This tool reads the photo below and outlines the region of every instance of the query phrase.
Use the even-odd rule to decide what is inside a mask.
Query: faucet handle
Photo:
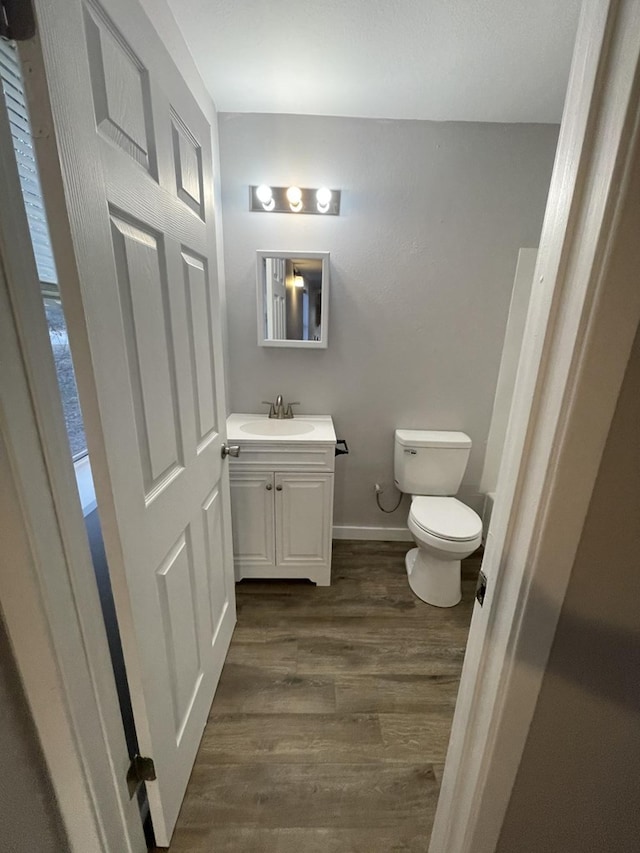
[[[296,401],[289,403],[286,412],[285,417],[288,419],[293,419],[294,416],[292,408],[293,405],[300,405],[300,403]]]
[[[268,417],[272,419],[275,415],[275,410],[274,403],[271,401],[262,401],[262,403],[269,406],[270,407]]]

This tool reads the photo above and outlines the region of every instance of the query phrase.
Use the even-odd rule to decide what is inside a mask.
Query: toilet
[[[472,444],[471,439],[463,432],[398,429],[395,433],[394,468],[395,484],[400,491],[413,495],[407,524],[417,546],[408,552],[405,559],[410,588],[421,600],[439,607],[453,607],[461,601],[461,561],[475,551],[481,545],[482,525],[480,517],[470,508],[454,497],[460,486],[467,464]]]

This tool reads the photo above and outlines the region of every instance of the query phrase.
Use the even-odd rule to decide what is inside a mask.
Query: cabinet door
[[[230,477],[234,557],[239,579],[248,575],[243,569],[273,566],[275,562],[274,533],[274,473],[231,473]]]
[[[289,473],[277,473],[275,477],[276,491],[276,561],[278,566],[286,567],[309,568],[308,576],[320,583],[329,582],[316,569],[329,568],[331,553],[333,490],[333,474]]]

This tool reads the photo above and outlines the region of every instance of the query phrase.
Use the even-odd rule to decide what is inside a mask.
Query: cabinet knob
[[[271,485],[270,483],[266,485],[266,490],[272,490],[272,483]]]
[[[277,485],[276,488],[277,491],[282,491],[282,485]]]

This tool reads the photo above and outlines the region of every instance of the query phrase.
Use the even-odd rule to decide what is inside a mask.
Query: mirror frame
[[[329,263],[330,253],[325,252],[264,250],[257,250],[257,319],[258,345],[265,347],[327,349],[328,343],[329,303],[330,281]],[[265,282],[265,258],[280,258],[288,260],[303,259],[318,259],[322,261],[321,334],[320,341],[290,340],[279,339],[275,340],[265,338],[264,329],[265,306],[264,302]]]

